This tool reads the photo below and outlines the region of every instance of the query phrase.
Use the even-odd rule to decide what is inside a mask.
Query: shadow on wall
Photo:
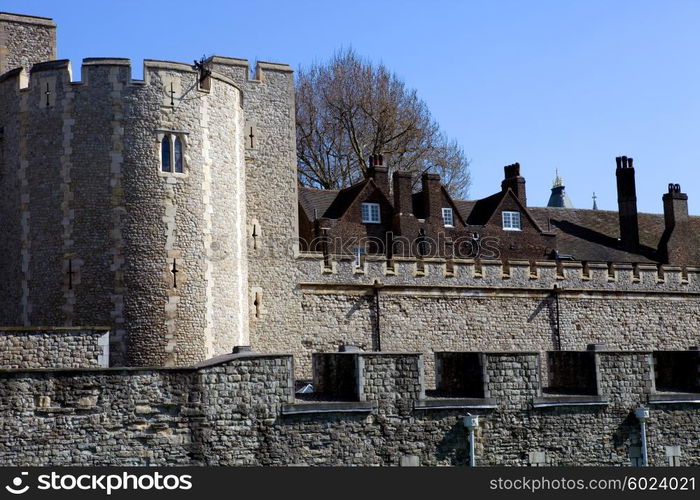
[[[557,312],[558,305],[555,297],[548,297],[542,300],[541,300],[537,307],[530,315],[527,320],[527,323],[532,323],[542,311],[546,310],[548,317],[548,321],[551,331],[552,346],[557,346],[559,341],[558,321]]]
[[[450,465],[464,465],[469,463],[469,448],[467,431],[464,426],[461,419],[458,419],[456,423],[445,433],[436,448],[436,455],[441,462],[449,460]]]

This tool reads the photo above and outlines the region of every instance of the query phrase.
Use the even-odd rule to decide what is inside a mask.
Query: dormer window
[[[362,223],[380,223],[380,205],[377,203],[362,203]]]
[[[502,211],[502,218],[503,230],[514,231],[518,231],[522,230],[521,223],[520,212],[516,211]]]
[[[443,223],[445,227],[454,227],[454,223],[453,212],[452,208],[442,208],[442,213]]]

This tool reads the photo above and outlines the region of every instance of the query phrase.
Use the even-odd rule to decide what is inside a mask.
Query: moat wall
[[[476,435],[476,463],[482,465],[638,465],[640,454],[639,424],[633,411],[642,404],[651,408],[647,428],[650,465],[700,465],[698,394],[683,394],[671,400],[655,390],[652,352],[595,352],[596,382],[595,395],[555,395],[544,390],[539,378],[541,360],[536,352],[481,353],[484,392],[483,398],[435,397],[423,387],[422,355],[401,353],[344,353],[325,356],[351,356],[359,368],[356,381],[361,390],[354,396],[324,401],[322,394],[313,400],[294,399],[292,358],[287,355],[228,355],[191,368],[47,370],[31,371],[4,370],[0,372],[0,463],[16,465],[342,465],[398,465],[405,462],[426,465],[465,465],[469,459],[467,433],[461,420],[468,413],[481,415]]]

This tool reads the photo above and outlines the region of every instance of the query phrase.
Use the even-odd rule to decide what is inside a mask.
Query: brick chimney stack
[[[383,155],[379,154],[374,154],[369,157],[369,162],[367,173],[367,177],[373,179],[375,183],[386,197],[388,199],[390,199],[389,182],[388,168],[383,165]]]
[[[396,214],[402,214],[407,215],[413,213],[412,190],[412,173],[408,171],[396,171],[393,176],[394,209]]]
[[[619,213],[620,235],[621,245],[624,250],[631,252],[637,252],[639,245],[639,233],[635,177],[635,173],[633,165],[633,159],[625,156],[616,157],[616,172]]]
[[[422,195],[425,212],[424,216],[426,219],[431,218],[442,219],[442,193],[441,178],[439,174],[429,173],[424,173],[421,178],[422,184]]]
[[[523,205],[527,207],[526,191],[525,182],[526,184],[525,178],[520,175],[520,166],[518,162],[504,167],[504,179],[502,182],[502,191],[506,192],[508,188],[510,188]]]
[[[668,184],[668,192],[663,195],[664,216],[666,229],[673,229],[678,225],[682,225],[688,222],[689,215],[688,208],[688,198],[687,194],[681,192],[681,188],[679,184]]]
[[[689,220],[688,203],[688,198],[687,194],[681,192],[681,188],[679,184],[668,184],[668,192],[663,195],[665,230],[658,248],[665,263],[670,263],[676,265],[683,265],[688,263],[692,245],[689,238],[690,229],[688,224]]]

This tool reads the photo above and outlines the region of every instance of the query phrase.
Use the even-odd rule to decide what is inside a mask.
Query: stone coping
[[[16,369],[12,368],[0,369],[0,375],[5,374],[14,374],[33,373],[37,374],[48,373],[61,373],[65,374],[72,373],[107,373],[130,372],[145,372],[149,371],[166,372],[195,372],[201,369],[224,364],[232,360],[253,359],[263,359],[286,358],[293,356],[289,354],[272,353],[268,354],[252,353],[241,353],[237,354],[228,354],[215,357],[195,365],[171,367],[155,366],[131,367],[101,367],[67,368],[36,368]]]
[[[414,407],[415,410],[440,410],[463,409],[492,409],[497,407],[498,401],[493,398],[428,398],[417,401]]]
[[[537,295],[544,296],[552,293],[554,289],[541,287],[511,286],[500,287],[496,284],[488,283],[473,285],[467,285],[435,283],[420,284],[419,283],[382,283],[381,288],[386,292],[411,290],[424,292],[433,290],[442,293],[446,290],[451,290],[469,292],[477,292],[481,291],[491,293],[497,292],[504,296],[510,293],[526,293],[530,295]],[[646,295],[657,296],[663,295],[684,297],[700,295],[700,291],[692,290],[679,290],[632,288],[626,288],[622,290],[609,288],[568,288],[558,288],[557,293],[564,296],[579,295],[609,295],[616,296],[637,295],[642,296]],[[301,289],[342,290],[364,290],[376,288],[374,281],[370,283],[355,282],[313,281],[302,281],[297,283]]]
[[[312,353],[312,355],[351,355],[374,356],[420,356],[424,353],[412,352],[386,351],[346,351],[344,352],[324,352]]]
[[[69,68],[71,64],[69,59],[63,59],[57,60],[41,62],[33,65],[29,73],[32,74],[44,71],[52,71],[65,69]]]
[[[592,395],[552,395],[544,397],[538,397],[533,400],[533,408],[555,407],[576,406],[605,406],[610,404],[609,400],[604,396]]]
[[[43,326],[0,326],[0,332],[31,332],[54,331],[85,331],[89,330],[102,331],[110,331],[112,327],[104,326],[79,326],[71,327]]]
[[[81,61],[83,66],[98,65],[113,65],[130,66],[131,64],[130,59],[128,58],[91,57],[89,58],[85,58]]]
[[[41,25],[53,28],[56,28],[56,24],[52,18],[29,15],[12,13],[6,12],[0,12],[0,20],[16,22],[28,24]]]
[[[650,394],[647,401],[651,404],[700,404],[700,393],[656,393],[654,394]]]
[[[540,354],[540,351],[510,351],[496,350],[488,351],[490,350],[467,351],[447,351],[441,350],[439,351],[434,351],[434,354],[441,354],[445,353],[450,354],[454,353],[457,354],[480,354],[503,355],[535,355]]]
[[[322,401],[320,402],[299,403],[289,404],[283,404],[281,410],[281,415],[317,414],[315,413],[368,413],[375,409],[374,403],[370,402],[342,402]]]

